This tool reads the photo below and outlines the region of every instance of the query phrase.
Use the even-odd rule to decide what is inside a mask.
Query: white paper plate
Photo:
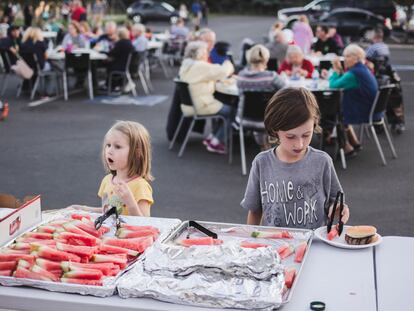
[[[319,228],[314,231],[316,237],[317,237],[324,242],[330,245],[341,248],[350,249],[361,249],[371,247],[380,244],[382,241],[382,236],[377,233],[378,240],[373,243],[361,245],[352,245],[348,244],[345,240],[345,233],[347,228],[352,227],[350,226],[344,226],[343,232],[342,233],[340,237],[336,236],[333,240],[328,240],[327,237],[327,231],[326,226],[324,226]]]

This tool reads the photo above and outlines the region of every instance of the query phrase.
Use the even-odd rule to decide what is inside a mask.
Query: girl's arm
[[[254,211],[249,210],[247,218],[247,224],[250,225],[260,225],[262,217],[262,210]]]

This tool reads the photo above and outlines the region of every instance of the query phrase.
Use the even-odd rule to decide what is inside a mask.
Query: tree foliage
[[[408,42],[409,36],[409,23],[413,15],[414,0],[395,0],[394,2],[399,5],[403,7],[404,7],[405,13],[406,13],[405,28],[406,29],[405,42]]]

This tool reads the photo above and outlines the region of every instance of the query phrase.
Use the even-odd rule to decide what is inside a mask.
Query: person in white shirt
[[[132,35],[132,43],[135,48],[136,51],[141,52],[145,52],[148,48],[148,40],[145,35],[145,26],[142,24],[134,24],[131,29]]]

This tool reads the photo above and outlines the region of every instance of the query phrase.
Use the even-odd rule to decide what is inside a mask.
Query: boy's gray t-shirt
[[[262,224],[269,226],[315,229],[325,224],[325,207],[328,207],[330,202],[334,201],[338,190],[342,190],[331,157],[325,152],[308,147],[307,153],[302,159],[294,163],[286,163],[279,160],[275,153],[275,147],[257,155],[253,162],[245,194],[241,204],[243,208],[254,212],[262,210]]]

